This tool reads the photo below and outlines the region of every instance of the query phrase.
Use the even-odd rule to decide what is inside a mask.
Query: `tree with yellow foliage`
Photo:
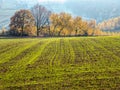
[[[71,20],[72,16],[70,14],[63,12],[59,14],[52,14],[50,17],[51,23],[53,27],[53,34],[55,31],[55,34],[57,30],[57,35],[60,36],[62,31],[69,26],[69,21]],[[58,28],[59,28],[59,29],[58,30]]]

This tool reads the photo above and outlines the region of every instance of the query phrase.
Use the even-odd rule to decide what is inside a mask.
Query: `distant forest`
[[[117,18],[114,18],[104,21],[103,22],[98,24],[98,28],[102,29],[101,30],[113,32],[113,31],[118,32],[120,32],[120,17],[115,17]]]

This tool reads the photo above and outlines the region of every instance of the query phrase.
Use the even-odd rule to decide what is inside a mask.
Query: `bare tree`
[[[31,10],[33,15],[35,18],[36,25],[37,29],[37,35],[38,37],[44,27],[49,27],[50,22],[49,21],[49,17],[51,13],[51,11],[47,10],[45,7],[38,4],[36,4]],[[50,27],[49,29],[49,35],[50,33]]]

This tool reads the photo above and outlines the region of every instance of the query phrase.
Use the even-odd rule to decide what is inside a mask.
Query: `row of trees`
[[[71,14],[70,14],[63,12],[59,14],[53,13],[50,17],[51,24],[51,28],[52,32],[51,30],[53,36],[58,35],[56,36],[66,35],[64,36],[68,35],[77,36],[83,35],[86,36],[90,35],[94,35],[96,33],[94,33],[96,29],[96,21],[94,20],[89,21],[89,22],[82,20],[82,18],[77,16],[78,17],[72,17]]]
[[[42,32],[43,34],[43,29],[47,27],[48,26],[50,26],[50,23],[49,18],[51,14],[51,11],[47,10],[45,7],[38,4],[34,6],[31,10],[32,11],[28,10],[23,10],[17,11],[13,17],[11,18],[11,22],[9,26],[10,26],[10,33],[11,35],[20,36],[27,36],[25,35],[34,36],[40,36],[40,34],[43,35]]]
[[[117,18],[113,18],[105,21],[98,24],[98,28],[102,29],[100,30],[109,31],[116,31],[114,30],[118,31],[116,30],[120,31],[120,17],[115,17]]]
[[[104,32],[96,28],[96,22],[95,20],[87,21],[83,20],[82,18],[78,16],[76,17],[72,17],[72,15],[64,12],[59,13],[53,13],[47,9],[45,7],[38,4],[37,3],[31,10],[23,10],[17,11],[13,17],[11,18],[10,29],[10,33],[11,35],[20,36],[84,36],[95,35],[99,35]]]

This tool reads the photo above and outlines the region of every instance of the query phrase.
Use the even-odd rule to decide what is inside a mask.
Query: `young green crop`
[[[120,41],[120,37],[81,37],[75,38],[77,37],[74,37],[70,38],[51,38],[21,39],[0,39],[0,90],[14,90],[18,89],[23,90],[41,90],[45,89],[54,90],[95,90],[101,89],[106,90],[106,89],[119,90],[120,88]]]

